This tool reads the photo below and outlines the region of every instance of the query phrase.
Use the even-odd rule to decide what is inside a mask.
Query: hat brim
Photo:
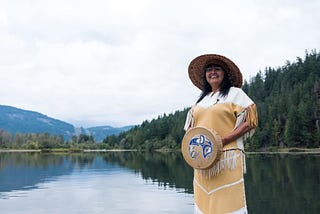
[[[192,60],[188,68],[189,77],[194,85],[200,89],[201,90],[205,89],[204,88],[204,84],[206,83],[203,82],[204,72],[205,67],[209,64],[217,64],[221,66],[227,73],[227,75],[230,81],[232,86],[241,88],[242,84],[242,73],[241,73],[239,68],[238,67],[234,62],[227,58],[221,55],[213,54],[207,54],[199,56]]]

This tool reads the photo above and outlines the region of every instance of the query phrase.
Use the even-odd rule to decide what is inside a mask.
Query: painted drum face
[[[185,160],[190,166],[196,169],[207,169],[214,166],[215,163],[219,160],[222,148],[222,144],[220,136],[213,131],[210,130],[203,127],[194,127],[186,132],[183,138],[181,148],[182,153]]]
[[[203,158],[207,158],[213,152],[213,148],[212,143],[209,138],[208,138],[204,135],[200,135],[198,136],[194,136],[196,137],[192,138],[189,144],[189,153],[190,157],[194,159],[198,157],[200,154]]]

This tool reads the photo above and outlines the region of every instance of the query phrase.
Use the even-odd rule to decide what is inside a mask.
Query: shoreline
[[[85,152],[83,153],[98,152],[118,152],[135,151],[139,151],[135,149],[42,149],[44,150],[38,149],[0,149],[0,153],[22,153],[32,152],[47,153],[80,153]]]
[[[107,152],[122,152],[135,151],[139,151],[136,149],[42,149],[44,150],[38,149],[0,149],[0,153],[22,153],[29,152],[50,153],[79,153],[102,152],[100,153]],[[251,154],[320,154],[320,148],[284,148],[282,149],[278,149],[267,151],[246,151],[246,154],[250,155]],[[175,152],[178,151],[173,149],[171,150],[167,149],[165,150],[153,150],[156,152]]]
[[[320,154],[320,148],[301,148],[293,147],[291,148],[282,148],[272,149],[264,151],[246,151],[246,154]]]
[[[9,152],[7,153],[12,152],[12,153],[14,152],[18,152],[16,153],[21,152],[41,152],[40,148],[39,150],[32,149],[28,150],[30,149],[0,149],[0,153],[2,153]]]

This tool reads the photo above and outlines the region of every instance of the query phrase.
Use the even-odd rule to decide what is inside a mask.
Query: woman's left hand
[[[237,139],[242,136],[246,133],[253,129],[255,127],[250,127],[247,122],[245,122],[239,126],[227,135],[222,137],[221,139],[222,143],[223,146],[227,145],[231,142]]]

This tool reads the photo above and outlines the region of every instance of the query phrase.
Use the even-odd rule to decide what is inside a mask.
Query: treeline
[[[249,84],[245,83],[243,88],[256,103],[258,107],[259,119],[259,126],[253,138],[247,143],[247,147],[254,150],[259,148],[282,147],[305,147],[312,148],[319,147],[320,133],[319,123],[320,115],[320,55],[315,50],[310,53],[306,52],[305,59],[297,58],[296,62],[292,63],[287,61],[285,66],[277,68],[266,68],[264,74],[260,72],[253,78]]]
[[[259,118],[259,124],[253,137],[247,140],[245,145],[247,150],[252,151],[263,149],[269,149],[287,147],[301,147],[314,148],[319,147],[320,141],[320,126],[319,122],[320,116],[320,55],[315,50],[310,53],[306,52],[305,59],[298,58],[294,63],[287,61],[285,65],[281,67],[275,68],[267,67],[264,72],[258,72],[249,82],[245,81],[242,88],[254,101],[257,105]],[[162,115],[157,118],[150,121],[145,121],[140,125],[136,126],[128,131],[106,137],[102,143],[95,143],[93,137],[87,135],[73,136],[69,141],[64,141],[62,136],[50,135],[46,133],[42,134],[11,134],[0,130],[0,148],[14,149],[14,148],[37,149],[64,148],[69,149],[133,149],[144,150],[167,149],[179,149],[184,133],[183,128],[187,112],[189,108],[169,114]]]
[[[305,59],[297,58],[296,62],[290,63],[288,60],[284,66],[277,68],[266,68],[264,73],[259,72],[248,82],[244,82],[243,89],[254,101],[258,105],[259,123],[254,136],[245,143],[247,150],[258,150],[262,148],[299,147],[305,147],[312,148],[319,147],[320,133],[319,123],[320,113],[320,56],[315,50],[310,53],[306,52]],[[130,130],[119,135],[108,136],[103,142],[111,147],[122,148],[145,149],[149,150],[165,148],[172,149],[180,148],[180,144],[184,133],[183,127],[188,109],[181,111],[177,111],[173,114],[160,116],[152,121],[146,121]]]
[[[61,149],[65,149],[72,150],[76,151],[84,149],[105,149],[107,145],[95,143],[94,138],[89,135],[81,134],[78,136],[74,136],[69,140],[66,141],[62,135],[54,135],[47,133],[17,133],[13,134],[5,131],[0,129],[0,149],[27,149],[40,150]]]
[[[184,134],[183,126],[184,126],[185,119],[188,109],[181,111],[176,111],[175,113],[167,114],[162,115],[157,118],[150,121],[145,121],[140,125],[133,128],[126,132],[123,132],[118,135],[112,135],[105,138],[103,142],[113,148],[126,149],[150,150],[163,149],[176,149],[180,148],[180,144]]]

